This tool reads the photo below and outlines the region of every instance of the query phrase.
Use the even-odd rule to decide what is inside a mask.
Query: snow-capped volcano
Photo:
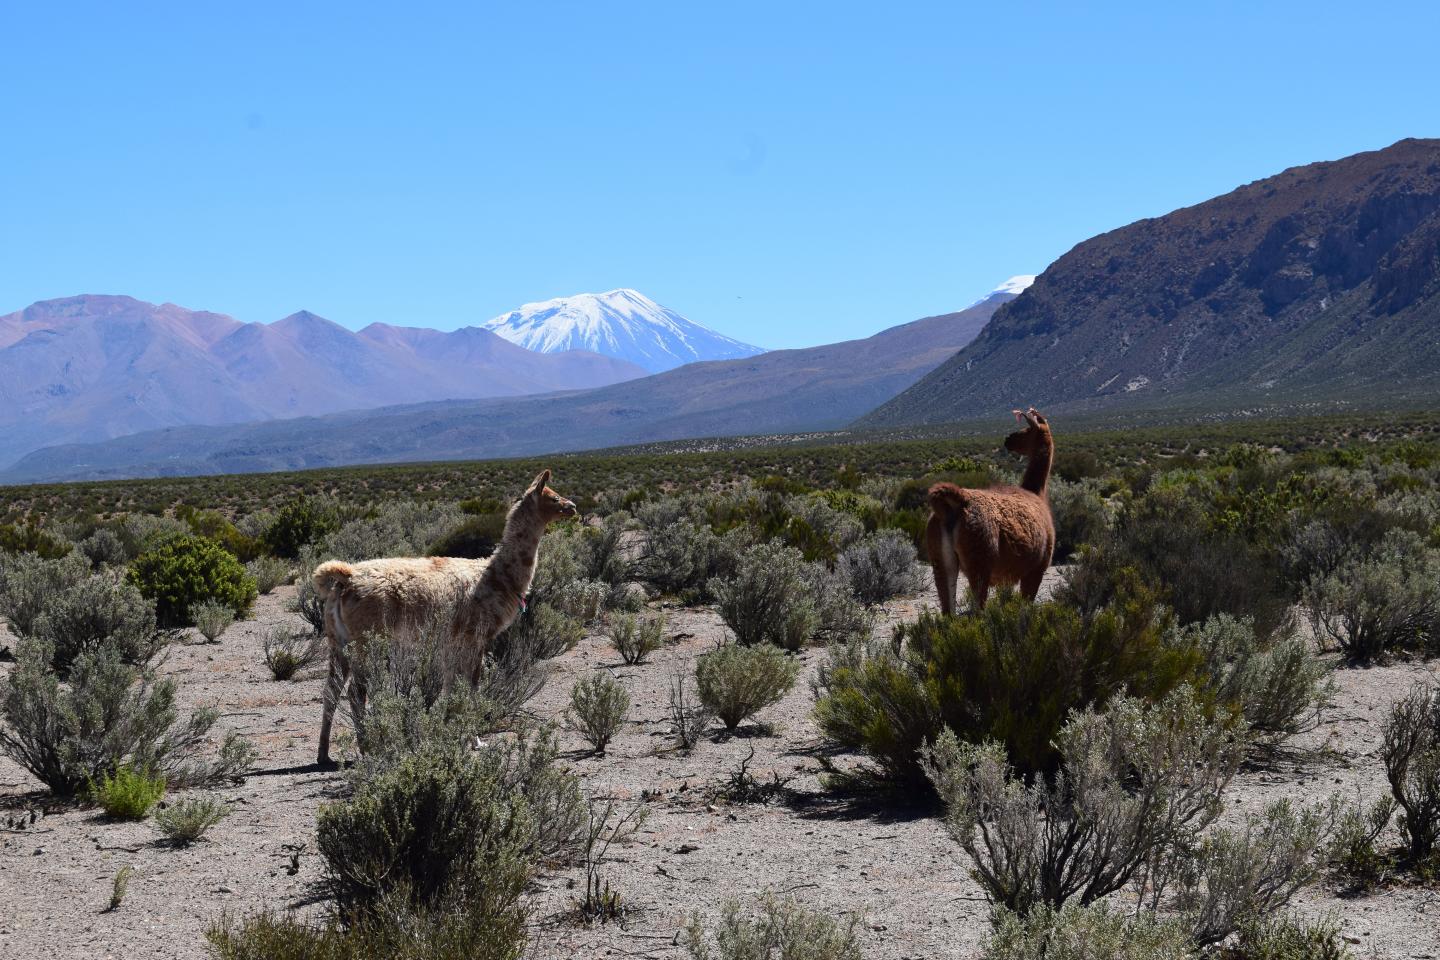
[[[1036,281],[1036,275],[1016,275],[1007,280],[970,305],[975,306],[997,296],[1003,296],[1008,300],[1017,297]]]
[[[1017,296],[1033,284],[1036,279],[1036,275],[1017,275],[1009,279],[994,289],[991,293],[1009,293]]]
[[[632,289],[618,289],[599,294],[581,294],[530,304],[486,322],[482,327],[513,343],[541,353],[580,349],[630,361],[654,373],[692,362],[741,358],[763,353],[763,349],[731,339],[695,323]]]

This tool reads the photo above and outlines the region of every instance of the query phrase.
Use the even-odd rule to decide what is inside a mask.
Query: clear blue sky
[[[1435,69],[1440,6],[1433,3],[974,4],[544,3],[497,4],[9,3],[0,6],[0,314],[48,297],[115,292],[268,322],[303,307],[355,328],[377,320],[455,328],[549,296],[629,285],[719,331],[771,348],[832,341],[963,306],[1012,274],[1035,272],[1094,233],[1195,202],[1294,165],[1381,147],[1405,136],[1440,136],[1440,86]]]

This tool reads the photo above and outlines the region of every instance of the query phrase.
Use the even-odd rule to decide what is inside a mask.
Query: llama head
[[[1004,448],[1016,455],[1029,458],[1052,445],[1050,429],[1047,420],[1035,407],[1030,407],[1027,411],[1013,410],[1017,421],[1023,428],[1007,436],[1004,442]]]
[[[547,524],[562,518],[576,516],[578,511],[574,503],[558,494],[547,485],[551,477],[551,471],[547,469],[540,474],[526,491],[521,501],[533,503],[542,521]]]

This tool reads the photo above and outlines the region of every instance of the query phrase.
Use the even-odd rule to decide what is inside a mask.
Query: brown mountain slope
[[[775,351],[743,359],[692,364],[656,375],[588,391],[508,399],[430,404],[225,427],[191,427],[148,432],[103,443],[52,447],[31,454],[0,475],[0,482],[113,477],[248,472],[362,463],[510,456],[707,436],[796,432],[837,428],[905,389],[970,340],[1012,294],[998,293],[961,312],[914,321],[863,339],[805,349]]]
[[[1135,223],[1082,243],[1049,267],[1019,299],[1002,309],[975,341],[907,391],[856,422],[867,427],[960,421],[1030,403],[1058,410],[1179,408],[1221,411],[1257,406],[1320,409],[1340,404],[1372,406],[1433,405],[1440,382],[1440,140],[1404,140],[1384,150],[1291,169],[1196,206]]]

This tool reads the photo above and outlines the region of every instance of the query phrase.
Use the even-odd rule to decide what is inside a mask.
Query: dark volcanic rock
[[[909,390],[858,421],[872,427],[965,420],[1030,403],[1057,409],[1186,407],[1219,410],[1257,404],[1311,408],[1339,402],[1371,406],[1424,404],[1440,385],[1440,140],[1404,140],[1384,150],[1291,169],[1196,206],[1135,223],[1082,243],[1047,269],[1026,293],[1000,310],[975,341]]]

